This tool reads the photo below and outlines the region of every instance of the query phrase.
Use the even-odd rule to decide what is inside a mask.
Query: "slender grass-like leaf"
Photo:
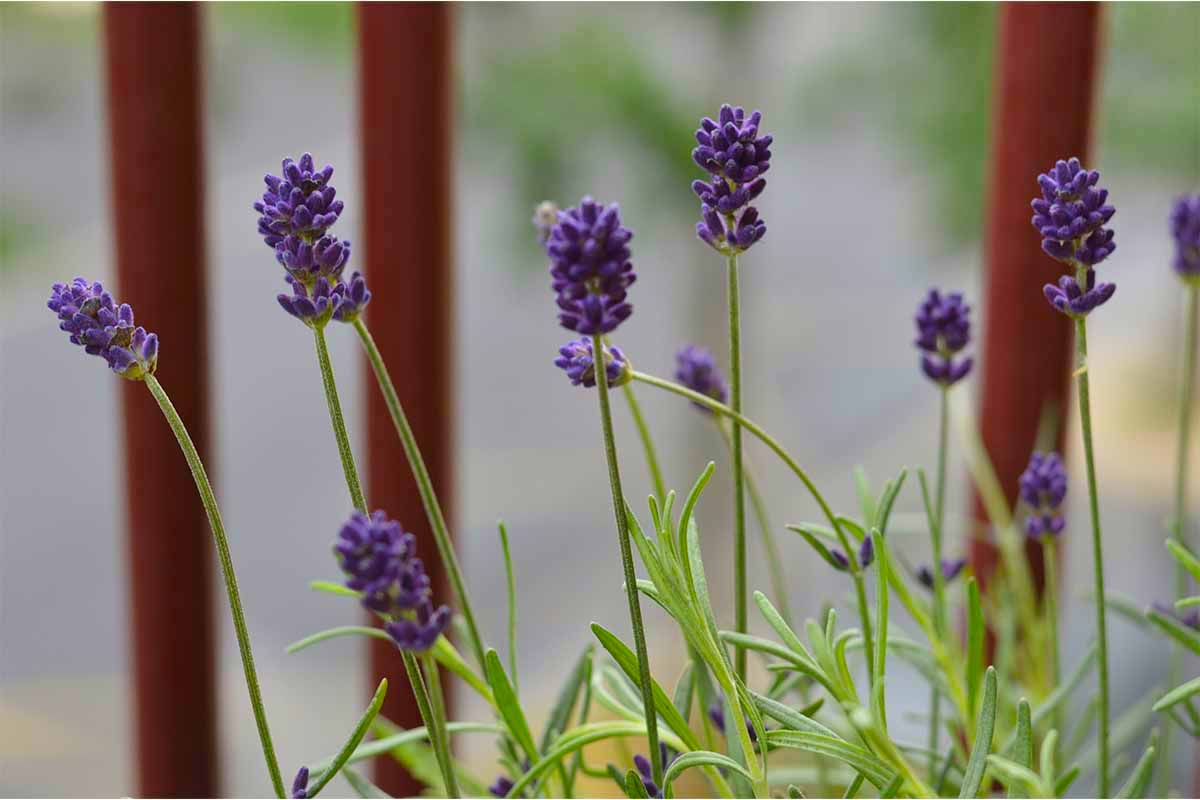
[[[1018,705],[1015,748],[1013,754],[1013,762],[1022,767],[1031,769],[1033,764],[1033,737],[1031,711],[1030,705],[1026,699],[1022,698]],[[1009,783],[1008,798],[1024,798],[1030,796],[1026,793],[1022,792],[1018,786]]]
[[[813,550],[828,564],[836,570],[845,571],[845,566],[835,559],[828,547],[812,532],[810,526],[799,524],[787,524],[786,528],[801,535]]]
[[[977,796],[983,781],[993,734],[996,714],[997,688],[996,672],[994,667],[988,667],[985,677],[983,699],[971,754],[966,767],[959,795],[960,798],[973,798]]]
[[[340,626],[318,632],[288,645],[285,649],[285,653],[292,654],[324,641],[345,636],[366,636],[391,641],[390,635],[382,629],[368,626]]]
[[[507,638],[511,676],[514,692],[519,695],[519,686],[517,656],[517,614],[515,580],[508,535],[504,521],[499,521],[498,526],[498,532],[501,544],[506,580],[507,610]]]
[[[310,590],[342,596],[357,598],[361,597],[361,592],[354,590],[348,588],[342,584],[335,581],[314,580],[310,582],[309,586]]]
[[[628,798],[642,800],[649,800],[649,795],[640,775],[636,770],[629,769],[624,778],[623,788]]]
[[[686,721],[674,706],[671,699],[657,682],[652,680],[652,687],[655,709],[659,716],[686,745],[686,750],[700,750],[700,744],[694,733],[690,729]],[[630,680],[636,683],[639,677],[637,657],[618,637],[597,623],[592,623],[591,628],[596,638]]]
[[[880,796],[881,800],[890,800],[897,796],[903,783],[903,778],[900,774],[896,774],[890,783],[880,791]]]
[[[812,658],[808,650],[786,622],[764,593],[756,590],[753,594],[753,598],[764,618],[775,631],[785,645],[795,653],[811,662]]]
[[[851,800],[855,798],[865,779],[863,773],[859,772],[847,787],[843,795],[843,800]]]
[[[720,639],[728,644],[759,652],[779,658],[786,662],[786,667],[811,677],[833,694],[835,690],[831,681],[825,674],[819,665],[803,656],[773,641],[747,634],[742,634],[731,631],[720,631]]]
[[[708,766],[728,771],[741,776],[747,780],[751,780],[751,775],[740,763],[725,755],[708,751],[699,750],[682,754],[676,757],[664,774],[664,783],[669,796],[670,788],[675,780],[685,771],[690,768]]]
[[[1198,606],[1200,606],[1200,596],[1192,596],[1176,600],[1174,605],[1177,610],[1181,611]]]
[[[497,709],[514,739],[531,761],[536,761],[539,756],[538,750],[516,693],[505,672],[502,664],[494,649],[490,648],[485,652],[485,663],[488,681],[491,686]]]
[[[905,482],[908,473],[906,469],[902,469],[896,479],[886,484],[878,504],[878,511],[872,526],[878,529],[883,536],[888,532],[888,524],[894,503]]]
[[[695,692],[694,669],[694,663],[689,661],[685,666],[682,674],[676,683],[673,693],[673,704],[676,709],[685,720],[689,719]]]
[[[1057,770],[1057,752],[1058,734],[1057,730],[1050,730],[1043,740],[1039,756],[1039,769],[1041,778],[1047,781],[1053,780]]]
[[[875,499],[870,487],[869,480],[863,467],[859,465],[854,468],[853,473],[856,491],[863,515],[864,527],[869,528],[874,526],[875,514]]]
[[[371,782],[361,774],[346,766],[342,771],[342,776],[350,785],[358,797],[367,799],[380,798],[390,798],[391,796]]]
[[[888,572],[891,562],[888,543],[882,527],[877,527],[871,534],[875,547],[877,563],[876,616],[877,626],[874,655],[870,664],[874,672],[871,703],[872,712],[881,731],[886,735],[887,726],[885,691],[889,612]],[[885,525],[897,492],[904,479],[904,471],[897,482],[887,484],[880,505],[879,521]]]
[[[1182,544],[1172,539],[1166,540],[1166,546],[1170,553],[1181,566],[1190,573],[1194,580],[1200,583],[1200,560],[1193,554]]]
[[[780,723],[787,729],[818,734],[835,739],[842,739],[839,735],[832,730],[803,713],[770,698],[751,691],[752,699],[762,713]]]
[[[389,752],[395,748],[428,740],[428,731],[423,727],[417,727],[376,739],[359,745],[345,763],[351,764]],[[494,735],[504,734],[504,729],[493,723],[465,722],[448,722],[447,727],[448,733],[486,733]],[[325,771],[332,764],[332,759],[326,759],[310,768],[310,780]],[[376,718],[376,728],[380,719]]]
[[[835,520],[851,534],[857,542],[861,542],[865,538],[866,532],[861,524],[855,520],[842,515],[835,515]],[[815,531],[818,527],[822,532],[831,541],[837,541],[836,533],[829,529],[818,526],[810,525],[809,529]]]
[[[1039,776],[1030,769],[1016,762],[998,755],[992,754],[986,758],[988,772],[1001,783],[1007,787],[1009,797],[1018,797],[1043,796],[1047,793],[1043,789]]]
[[[682,554],[687,551],[687,544],[686,540],[687,530],[691,522],[694,509],[704,489],[714,473],[715,469],[715,462],[709,461],[689,492],[683,505],[678,526],[678,543],[679,550]]]
[[[1200,655],[1200,634],[1188,627],[1172,616],[1166,615],[1156,610],[1152,609],[1146,613],[1147,618],[1171,637],[1194,653]]]
[[[306,791],[306,797],[315,798],[328,783],[348,762],[370,729],[387,695],[388,682],[385,677],[381,681],[371,702],[355,727],[345,745],[330,761],[329,767],[323,770],[316,780],[311,780],[312,774],[310,769],[310,783]]]
[[[1081,769],[1079,765],[1074,765],[1055,781],[1054,788],[1054,797],[1063,797],[1081,773]]]
[[[980,682],[983,676],[986,629],[983,613],[981,596],[977,582],[973,576],[966,580],[965,585],[967,612],[967,659],[965,681],[967,689],[967,698],[968,708],[974,720],[978,707]]]
[[[1156,758],[1157,742],[1157,729],[1151,733],[1150,742],[1125,783],[1115,796],[1120,799],[1141,798],[1145,796],[1147,787],[1151,779]]]
[[[554,739],[566,729],[580,692],[590,678],[593,653],[593,645],[587,644],[562,686],[547,718],[540,743],[540,750],[545,751]]]
[[[1173,689],[1153,704],[1152,710],[1156,712],[1162,712],[1179,703],[1187,701],[1192,697],[1200,693],[1200,677],[1197,677]]]
[[[868,781],[880,789],[887,787],[895,777],[895,772],[866,749],[838,738],[802,731],[776,730],[767,732],[766,739],[769,746],[793,748],[838,759],[864,775]]]

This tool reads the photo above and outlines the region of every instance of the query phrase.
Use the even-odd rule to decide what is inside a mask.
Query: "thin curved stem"
[[[287,797],[270,732],[253,657],[250,640],[228,543],[216,498],[199,455],[181,419],[165,391],[153,375],[149,374],[144,377],[144,382],[159,406],[177,440],[190,469],[212,531],[223,576],[244,673],[244,677],[266,764],[277,798]]]
[[[1187,521],[1187,488],[1189,469],[1189,449],[1192,422],[1194,417],[1193,394],[1197,368],[1197,343],[1200,314],[1200,282],[1189,281],[1186,288],[1185,329],[1177,433],[1174,507],[1169,535],[1173,540],[1186,547],[1188,538]],[[1160,753],[1156,796],[1166,797],[1170,788],[1172,769],[1171,747],[1175,726],[1167,726],[1160,739]],[[1177,686],[1182,679],[1184,651],[1178,643],[1172,642],[1168,682],[1168,686]],[[1188,572],[1180,562],[1175,565],[1175,597],[1182,597],[1188,593]]]
[[[949,410],[948,405],[948,387],[942,386],[940,391],[938,440],[934,514],[935,518],[931,527],[932,557],[931,573],[933,580],[934,608],[933,616],[935,629],[940,636],[944,636],[946,627],[945,592],[945,580],[942,568],[943,551],[943,529],[945,501],[946,468],[948,445]],[[930,760],[929,771],[931,775],[936,774],[940,745],[940,694],[936,686],[931,686],[931,704],[929,739]]]
[[[769,519],[765,501],[758,488],[754,473],[749,464],[743,458],[743,470],[746,488],[760,532],[767,563],[769,579],[771,583],[774,602],[783,619],[792,627],[793,622],[789,606],[786,582],[783,572],[783,561],[775,539]],[[731,435],[718,416],[712,416],[727,446],[732,449]]]
[[[364,514],[368,513],[366,502],[361,486],[342,412],[335,379],[323,328],[313,327],[318,360],[331,420],[347,486],[354,507]]]
[[[452,762],[449,753],[442,748],[444,734],[439,721],[433,711],[429,693],[416,658],[411,651],[401,650],[402,657],[408,679],[413,691],[416,702],[436,757],[448,797],[453,798],[458,797],[457,783]]]
[[[1106,598],[1103,565],[1103,547],[1095,466],[1090,399],[1089,365],[1087,355],[1086,319],[1079,318],[1075,320],[1079,409],[1085,456],[1090,512],[1092,524],[1092,543],[1095,585],[1094,590],[1097,620],[1098,671],[1099,683],[1098,708],[1099,796],[1106,797],[1110,795],[1110,715],[1108,642],[1106,622]]]
[[[423,658],[424,672],[428,680],[431,717],[436,727],[436,738],[434,745],[439,755],[439,761],[443,766],[443,773],[449,797],[458,797],[459,789],[453,763],[447,724],[446,706],[442,689],[439,667],[433,656],[427,653]]]
[[[756,423],[725,405],[707,396],[670,381],[634,370],[630,373],[633,379],[673,393],[699,404],[734,421],[761,441],[781,459],[804,485],[817,504],[837,536],[853,571],[858,570],[857,549],[852,547],[840,521],[807,474],[781,444]]]
[[[742,430],[737,418],[731,418],[732,479],[734,495],[734,581],[735,631],[745,634],[748,628],[747,546],[745,526],[745,501]],[[742,390],[740,324],[740,297],[738,259],[736,253],[730,253],[727,259],[727,284],[730,356],[730,407],[734,413],[740,415],[742,411]],[[747,666],[747,650],[738,646],[735,651],[735,666],[738,677],[745,682]]]
[[[656,496],[661,504],[665,499],[667,492],[654,444],[643,414],[631,385],[627,383],[621,387],[643,447],[648,469],[655,487]]]
[[[870,608],[865,589],[865,583],[861,569],[854,568],[852,572],[862,629],[864,647],[863,647],[868,679],[868,685],[873,687],[875,674],[874,665],[875,654],[873,628],[870,612]]]
[[[1057,542],[1052,536],[1042,536],[1042,548],[1045,579],[1044,594],[1044,612],[1047,634],[1047,647],[1050,653],[1051,686],[1058,689],[1061,678],[1060,651],[1058,636],[1058,585]],[[1052,714],[1050,728],[1062,731],[1060,710],[1056,707]]]
[[[620,478],[610,404],[607,371],[602,340],[599,335],[593,335],[592,340],[600,416],[619,546],[624,574],[624,580],[639,669],[639,679],[654,783],[662,785],[663,766],[658,740],[657,722],[643,621],[628,528],[624,497]]]
[[[360,318],[353,323],[372,368],[409,463],[441,559],[458,602],[459,611],[465,621],[473,652],[480,668],[484,663],[484,647],[465,582],[441,507],[415,437],[406,416],[385,363],[366,325]]]

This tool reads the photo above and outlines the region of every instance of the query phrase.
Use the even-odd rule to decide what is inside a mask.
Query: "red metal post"
[[[367,313],[376,342],[397,381],[397,388],[443,505],[452,503],[452,443],[451,424],[452,332],[451,175],[453,92],[451,65],[451,9],[449,5],[422,3],[392,5],[363,3],[358,6],[359,71],[365,228],[365,273],[375,299]],[[384,508],[417,535],[437,592],[445,597],[445,575],[439,564],[417,490],[386,407],[369,368],[365,368],[368,403],[368,496],[373,507]],[[371,686],[382,676],[405,685],[403,665],[397,650],[385,642],[371,642]],[[417,793],[421,787],[393,761],[381,758],[375,773],[380,786],[398,797]],[[391,692],[383,714],[406,728],[422,724],[409,691]]]
[[[986,274],[986,333],[982,350],[982,436],[1010,502],[1016,499],[1018,479],[1033,448],[1043,410],[1050,406],[1065,419],[1070,385],[1071,325],[1041,298],[1041,286],[1055,280],[1061,269],[1040,250],[1038,236],[1030,224],[1030,200],[1039,192],[1035,179],[1058,159],[1077,155],[1086,162],[1090,137],[1101,14],[1098,3],[1005,3],[1000,11],[993,94],[992,133],[985,252]],[[995,553],[989,542],[978,536],[972,539],[972,564],[985,577],[995,565]],[[1028,552],[1036,574],[1041,575],[1040,550],[1032,547]],[[976,496],[976,519],[987,519]],[[1059,427],[1060,447],[1065,425]]]
[[[162,350],[158,373],[202,454],[206,452],[209,435],[207,405],[207,340],[199,7],[191,4],[112,4],[104,7],[114,242],[118,273],[118,297],[135,308],[138,320],[159,334]],[[211,580],[212,539],[187,466],[152,397],[141,384],[122,382],[125,444],[124,484],[127,498],[131,616],[139,796],[210,797],[218,794]]]

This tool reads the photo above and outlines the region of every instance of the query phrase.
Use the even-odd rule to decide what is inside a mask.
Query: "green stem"
[[[464,580],[443,513],[427,469],[385,363],[365,323],[360,318],[353,323],[372,368],[408,460],[441,559],[458,602],[459,610],[465,622],[475,657],[481,668],[484,663],[484,647]]]
[[[631,374],[632,379],[676,394],[737,422],[740,427],[748,431],[775,453],[802,483],[817,503],[822,513],[839,539],[839,543],[846,554],[852,572],[858,572],[857,549],[850,546],[849,538],[842,525],[826,501],[807,474],[781,444],[756,423],[725,405],[707,396],[670,381],[633,370]]]
[[[318,359],[322,375],[331,421],[343,467],[346,483],[355,507],[363,514],[369,513],[366,500],[363,494],[340,403],[333,371],[327,348],[323,328],[314,328]],[[445,714],[443,706],[431,707],[415,657],[411,652],[400,648],[407,674],[432,743],[450,798],[458,796],[448,744],[445,739]]]
[[[1099,501],[1095,469],[1090,400],[1089,366],[1087,355],[1086,320],[1080,317],[1075,320],[1079,409],[1083,437],[1092,528],[1092,543],[1095,585],[1094,590],[1097,620],[1098,669],[1099,681],[1098,708],[1099,724],[1099,796],[1108,797],[1110,790],[1110,774],[1109,755],[1110,743],[1108,643],[1107,639],[1105,590],[1103,568],[1103,547],[1099,509]],[[1081,286],[1087,275],[1081,275]]]
[[[1045,582],[1043,600],[1047,634],[1047,646],[1050,652],[1051,686],[1058,689],[1061,678],[1061,668],[1058,635],[1058,586],[1057,543],[1053,536],[1042,536],[1042,546]],[[1060,711],[1056,706],[1051,718],[1051,729],[1062,731]]]
[[[873,638],[873,629],[862,570],[857,567],[852,567],[852,578],[854,582],[862,629],[864,650],[868,679],[868,685],[873,687],[875,674],[874,665],[875,652]]]
[[[624,496],[622,490],[612,420],[606,364],[601,336],[597,334],[592,337],[595,375],[604,443],[619,546],[624,573],[624,580],[639,669],[639,680],[645,716],[653,779],[657,785],[662,786],[663,766],[658,742],[657,719],[652,689],[652,683],[636,576],[629,538]]]
[[[406,650],[400,650],[408,679],[413,691],[420,715],[428,733],[443,780],[448,798],[458,798],[458,789],[453,764],[448,749],[445,745],[445,733],[440,720],[433,710],[429,692],[414,654]]]
[[[453,763],[451,746],[447,726],[448,720],[438,664],[431,654],[427,653],[424,657],[424,672],[428,679],[431,711],[431,715],[437,727],[438,747],[445,765],[444,769],[449,797],[457,797],[459,792]]]
[[[745,634],[748,628],[747,547],[745,527],[745,506],[742,428],[734,417],[731,427],[732,473],[734,496],[734,567],[735,631]],[[740,415],[742,411],[742,390],[740,324],[740,298],[738,261],[736,253],[731,253],[727,260],[727,279],[730,358],[730,406],[733,412]],[[739,646],[735,652],[735,666],[738,677],[745,682],[747,666],[747,651]]]
[[[1200,281],[1189,281],[1186,288],[1185,329],[1177,434],[1174,509],[1170,529],[1170,538],[1186,547],[1188,538],[1187,521],[1187,488],[1189,468],[1188,454],[1193,416],[1193,394],[1197,368],[1197,343],[1200,314]],[[1174,726],[1167,725],[1160,740],[1160,754],[1156,796],[1166,797],[1170,788],[1172,773],[1171,749]],[[1172,643],[1170,659],[1168,686],[1177,686],[1182,679],[1184,652],[1178,643]],[[1175,597],[1182,597],[1188,593],[1188,572],[1180,562],[1175,567]]]
[[[765,501],[757,485],[753,471],[748,463],[743,463],[745,484],[759,528],[767,562],[768,572],[776,607],[790,627],[793,623],[789,606],[786,582],[783,572],[783,562],[770,524]],[[727,446],[731,449],[732,445],[730,433],[715,414],[713,418]]]
[[[944,555],[943,541],[946,471],[948,444],[948,388],[944,386],[940,390],[937,466],[935,492],[934,520],[931,526],[932,556],[931,574],[933,578],[934,608],[933,612],[934,626],[939,636],[944,636],[946,627],[945,590],[945,580],[941,565]],[[929,740],[930,759],[929,770],[931,776],[936,774],[940,747],[940,694],[937,687],[932,686],[930,702],[931,706]]]
[[[335,379],[323,328],[313,327],[317,354],[332,425],[334,432],[346,482],[354,507],[364,514],[368,513],[366,502],[361,486],[342,412]]]
[[[627,383],[621,386],[642,445],[648,468],[655,487],[656,496],[661,504],[666,499],[667,491],[659,463],[656,450],[650,432],[631,384]]]
[[[189,467],[212,530],[228,598],[248,693],[268,771],[277,797],[284,798],[286,793],[270,733],[251,648],[250,640],[228,543],[216,499],[202,462],[184,424],[163,388],[152,374],[146,374],[144,381],[160,408],[177,440]]]

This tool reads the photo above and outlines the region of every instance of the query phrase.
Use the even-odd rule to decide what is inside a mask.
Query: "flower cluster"
[[[961,293],[942,294],[936,289],[931,289],[918,308],[915,319],[918,335],[914,345],[922,351],[921,362],[922,370],[929,379],[946,387],[953,385],[969,373],[973,365],[973,358],[967,357],[955,362],[955,357],[970,343],[970,307],[965,301]]]
[[[1083,169],[1078,158],[1072,158],[1067,161],[1059,160],[1050,171],[1039,175],[1037,179],[1042,191],[1042,197],[1034,199],[1031,204],[1034,211],[1032,223],[1042,236],[1042,248],[1050,256],[1065,263],[1077,262],[1089,266],[1096,266],[1114,251],[1113,232],[1103,227],[1115,213],[1115,208],[1107,203],[1108,190],[1096,187],[1101,173]]]
[[[155,371],[157,365],[158,336],[135,324],[132,308],[127,304],[116,304],[111,294],[98,282],[90,282],[78,276],[70,284],[54,283],[47,305],[60,319],[60,329],[68,333],[70,342],[84,347],[86,353],[104,358],[112,370],[123,377],[132,380],[140,380]]]
[[[633,759],[635,767],[648,797],[653,798],[662,798],[664,795],[662,789],[654,782],[651,762],[646,756],[639,753],[634,755]],[[668,768],[670,764],[674,759],[674,755],[667,747],[665,743],[659,743],[661,760],[664,770]]]
[[[603,205],[586,196],[578,206],[557,213],[556,222],[545,231],[552,205],[542,204],[534,218],[551,263],[550,272],[562,326],[585,336],[610,333],[629,317],[634,307],[627,301],[627,289],[635,280],[629,243],[633,236],[632,231],[622,225],[618,204]]]
[[[873,563],[875,555],[873,539],[871,536],[866,536],[860,544],[858,555],[858,564],[860,569],[865,569]],[[849,561],[847,556],[840,550],[836,548],[829,548],[829,554],[837,564],[836,568],[840,571],[847,571],[849,568]]]
[[[447,606],[433,607],[430,581],[422,561],[415,556],[416,537],[403,531],[399,523],[389,519],[383,511],[376,511],[370,517],[356,511],[343,526],[333,548],[341,568],[347,576],[346,587],[361,593],[361,602],[367,608],[389,618],[384,627],[401,649],[421,652],[430,648],[448,624],[450,613]]]
[[[743,107],[721,106],[717,121],[704,117],[695,135],[698,145],[691,154],[695,163],[710,174],[710,181],[695,180],[691,186],[701,201],[701,221],[696,224],[697,236],[722,254],[745,251],[765,235],[766,227],[755,207],[748,204],[761,194],[767,184],[762,175],[769,169],[771,135],[758,136],[762,113],[754,110],[748,117]]]
[[[1200,193],[1179,197],[1175,204],[1170,215],[1170,232],[1175,241],[1176,249],[1173,267],[1180,276],[1193,281],[1200,281]]]
[[[573,385],[590,388],[596,385],[593,345],[591,338],[584,337],[569,342],[561,347],[555,365],[564,370]],[[617,346],[602,346],[608,387],[617,387],[629,382],[632,376],[632,365]]]
[[[342,276],[351,254],[351,243],[328,234],[328,229],[339,219],[344,207],[330,181],[333,174],[332,165],[316,171],[311,154],[304,153],[298,162],[286,157],[282,163],[282,176],[267,174],[264,179],[268,189],[253,207],[259,213],[258,228],[266,244],[274,250],[278,261],[286,271],[285,279],[291,288],[291,294],[280,294],[277,299],[283,309],[309,326],[322,327],[331,319],[349,323],[356,319],[372,297],[360,273],[355,272],[347,283]]]
[[[294,800],[304,800],[307,796],[309,776],[309,771],[308,767],[304,766],[299,769],[294,779],[290,796]]]
[[[680,349],[676,355],[676,379],[679,383],[696,392],[724,404],[729,396],[724,378],[716,366],[711,352],[705,348],[689,344]],[[706,413],[712,413],[708,408],[698,403],[692,405]]]
[[[1047,254],[1074,269],[1075,275],[1063,275],[1056,284],[1047,284],[1044,288],[1045,297],[1055,309],[1072,318],[1081,318],[1109,300],[1115,291],[1115,283],[1096,283],[1094,267],[1107,258],[1116,248],[1113,231],[1104,227],[1115,213],[1115,207],[1107,203],[1108,193],[1106,189],[1096,187],[1100,177],[1099,171],[1083,169],[1077,157],[1067,161],[1059,160],[1051,170],[1037,177],[1043,196],[1032,201],[1034,213],[1032,223],[1042,236],[1042,248]]]
[[[1020,496],[1030,509],[1026,522],[1026,534],[1032,538],[1058,535],[1064,529],[1065,521],[1061,508],[1067,492],[1067,475],[1059,454],[1034,452],[1031,456],[1028,466],[1019,479]]]
[[[941,563],[941,571],[944,583],[949,583],[959,576],[967,564],[966,558],[942,558]],[[917,569],[916,576],[919,583],[928,589],[933,589],[935,576],[932,567],[928,565],[922,565]]]

